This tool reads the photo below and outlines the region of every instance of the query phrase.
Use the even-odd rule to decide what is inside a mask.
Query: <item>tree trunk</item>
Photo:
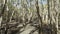
[[[36,2],[36,4],[37,14],[41,24],[41,27],[39,27],[39,34],[42,34],[42,25],[43,21],[42,23],[42,18],[40,14],[39,15],[39,11],[38,0]]]

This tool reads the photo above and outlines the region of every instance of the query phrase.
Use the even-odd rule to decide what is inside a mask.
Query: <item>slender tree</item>
[[[38,0],[36,0],[36,4],[37,14],[41,24],[41,27],[39,27],[39,34],[42,34],[42,25],[43,21],[42,23],[42,18],[40,14],[39,15],[39,11]],[[40,30],[40,28],[41,28],[41,29]]]

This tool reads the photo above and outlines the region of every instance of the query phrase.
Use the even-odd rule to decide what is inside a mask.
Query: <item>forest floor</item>
[[[24,31],[20,34],[28,34],[33,30],[36,28],[32,26],[29,25],[31,24],[29,24],[25,27],[25,31]],[[34,34],[38,34],[37,30]]]

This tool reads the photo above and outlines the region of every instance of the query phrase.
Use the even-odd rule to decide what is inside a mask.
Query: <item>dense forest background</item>
[[[60,28],[60,26],[59,28],[60,24],[59,21],[60,23],[60,0],[0,0],[0,34],[60,34],[60,30],[59,32]]]

